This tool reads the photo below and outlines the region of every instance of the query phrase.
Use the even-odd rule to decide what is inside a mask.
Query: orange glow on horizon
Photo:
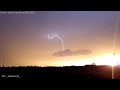
[[[89,64],[90,66],[93,62],[94,63],[97,65],[107,65],[114,66],[118,64],[116,63],[120,63],[120,56],[116,56],[112,55],[108,54],[110,55],[106,55],[99,57],[93,58],[91,61],[90,59],[88,60],[89,59],[83,60],[76,60],[78,61],[73,60],[69,61],[65,61],[57,62],[57,65],[60,66],[72,66],[70,65],[79,66],[83,66]]]

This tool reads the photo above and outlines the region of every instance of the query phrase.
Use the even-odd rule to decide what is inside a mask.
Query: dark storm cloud
[[[88,55],[92,53],[92,51],[90,50],[85,49],[81,50],[73,51],[69,49],[65,49],[67,50],[56,52],[58,53],[54,53],[53,56],[63,57],[66,56],[71,56],[84,55]]]

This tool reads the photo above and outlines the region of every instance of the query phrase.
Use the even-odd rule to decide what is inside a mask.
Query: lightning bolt
[[[115,15],[113,12],[113,16],[115,17],[113,17],[116,21],[115,20],[115,25],[114,38],[114,47],[113,45],[114,52],[114,56],[116,53],[115,54],[116,50],[116,45],[117,35],[119,22],[117,17],[116,14],[118,14],[116,11]],[[114,79],[114,66],[112,66],[112,79]],[[113,61],[114,61],[114,60],[113,59]]]
[[[48,39],[54,39],[52,38],[57,37],[60,41],[61,39],[62,45],[62,49],[64,52],[64,44],[63,39],[58,36],[59,35],[54,35],[50,37],[48,34]]]
[[[114,19],[116,19],[115,26],[116,24],[114,34],[114,48],[113,46],[114,51],[114,55],[115,55],[116,47],[116,43],[118,30],[118,25],[119,23],[117,17]]]

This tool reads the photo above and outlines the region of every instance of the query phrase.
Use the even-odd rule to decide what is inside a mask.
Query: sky
[[[113,63],[113,59],[117,60],[118,63],[120,59],[120,35],[119,24],[120,12],[114,11],[32,11],[35,13],[26,13],[22,11],[21,12],[23,13],[17,13],[17,11],[13,11],[15,12],[9,13],[8,12],[4,13],[0,12],[0,65],[11,66],[60,66],[75,65],[79,66],[80,65],[84,65],[94,63],[99,64],[97,65],[111,64]],[[114,45],[114,40],[115,42],[115,52],[116,57],[113,57],[114,49],[113,51]],[[58,38],[62,38],[64,46],[64,51],[62,48],[62,43],[60,39]],[[52,39],[48,38],[48,34],[51,38],[53,35],[57,35],[60,37],[55,36]],[[115,36],[115,30],[116,32],[117,30],[116,34]],[[116,35],[116,39],[115,38]]]

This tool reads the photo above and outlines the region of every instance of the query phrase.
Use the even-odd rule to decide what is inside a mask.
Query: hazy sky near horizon
[[[6,66],[33,65],[45,66],[56,65],[65,65],[64,62],[76,62],[83,63],[81,62],[87,60],[85,64],[91,60],[95,58],[98,58],[103,56],[109,54],[113,53],[114,35],[115,30],[117,27],[116,20],[119,22],[120,15],[119,12],[109,11],[37,11],[33,14],[0,14],[0,62],[2,66],[3,60],[3,56],[4,58],[4,62]],[[55,35],[53,34],[59,35],[63,40],[64,41],[65,51],[62,51],[61,45],[61,41],[56,37],[53,39],[48,39],[48,35]],[[118,55],[120,51],[120,30],[118,29],[117,35],[116,46],[116,51]],[[114,15],[116,15],[117,19],[114,18]],[[118,27],[119,29],[119,25],[118,23]],[[75,63],[70,63],[73,64]]]

